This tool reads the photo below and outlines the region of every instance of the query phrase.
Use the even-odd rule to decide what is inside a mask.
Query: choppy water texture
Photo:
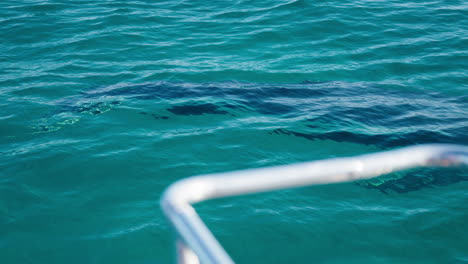
[[[0,259],[2,263],[169,263],[174,260],[173,235],[158,206],[161,193],[172,182],[191,175],[267,166],[365,153],[424,143],[468,143],[468,5],[463,1],[241,1],[231,2],[213,1],[171,1],[154,3],[141,1],[3,1],[0,5],[0,215]],[[468,219],[468,175],[466,170],[426,169],[389,175],[371,181],[311,187],[225,199],[199,204],[197,210],[235,260],[243,263],[468,263],[468,245],[466,223]]]

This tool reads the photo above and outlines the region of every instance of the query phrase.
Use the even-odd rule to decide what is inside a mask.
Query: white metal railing
[[[215,174],[190,177],[179,181],[171,185],[162,196],[161,205],[166,216],[173,225],[179,238],[177,242],[178,263],[234,263],[230,257],[219,243],[200,218],[192,206],[195,203],[216,198],[302,186],[352,181],[360,179],[367,179],[400,170],[419,167],[444,167],[464,165],[468,165],[468,146],[431,144],[409,147],[388,151],[346,158],[339,158],[281,166]]]

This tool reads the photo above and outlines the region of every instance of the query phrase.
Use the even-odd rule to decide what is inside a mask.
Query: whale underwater
[[[382,150],[423,143],[441,143],[468,144],[468,116],[466,112],[468,108],[468,96],[454,98],[435,93],[426,93],[397,89],[391,89],[366,83],[324,82],[305,82],[296,84],[269,84],[226,82],[205,83],[159,82],[136,84],[124,84],[94,88],[55,102],[56,110],[36,122],[33,128],[36,133],[49,133],[78,123],[84,115],[98,116],[123,106],[130,100],[151,100],[156,103],[166,100],[178,101],[168,105],[163,111],[157,112],[141,111],[139,114],[162,123],[176,116],[226,115],[234,119],[242,113],[254,113],[258,116],[273,116],[284,119],[299,120],[297,128],[292,129],[288,127],[275,128],[264,132],[271,135],[300,138],[306,140],[330,140],[338,142],[348,142],[374,146]],[[378,190],[384,193],[403,193],[418,190],[425,187],[442,186],[468,180],[467,172],[459,170],[450,170],[428,169],[421,171],[412,171],[397,173],[370,181],[361,181],[356,183],[364,187]]]

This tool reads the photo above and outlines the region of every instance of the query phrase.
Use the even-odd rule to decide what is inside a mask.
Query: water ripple
[[[156,201],[166,186],[178,179],[192,175],[358,154],[420,143],[447,143],[468,144],[468,63],[468,5],[462,1],[302,1],[232,1],[119,1],[7,0],[0,3],[0,107],[0,194],[0,255],[5,263],[170,262],[172,254],[170,228],[156,208]],[[200,208],[201,215],[238,263],[370,262],[389,263],[453,263],[468,259],[463,227],[466,198],[467,176],[465,172],[429,170],[392,174],[375,181],[300,189],[218,201]]]

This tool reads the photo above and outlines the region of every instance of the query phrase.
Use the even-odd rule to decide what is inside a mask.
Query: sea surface
[[[161,193],[174,181],[194,175],[356,155],[425,143],[468,144],[468,3],[460,0],[404,1],[397,0],[255,1],[155,1],[8,0],[0,2],[0,263],[175,263],[174,233],[159,208]],[[369,181],[309,187],[250,195],[201,203],[195,207],[205,222],[237,263],[468,263],[468,174],[466,169],[425,169],[397,173]]]

